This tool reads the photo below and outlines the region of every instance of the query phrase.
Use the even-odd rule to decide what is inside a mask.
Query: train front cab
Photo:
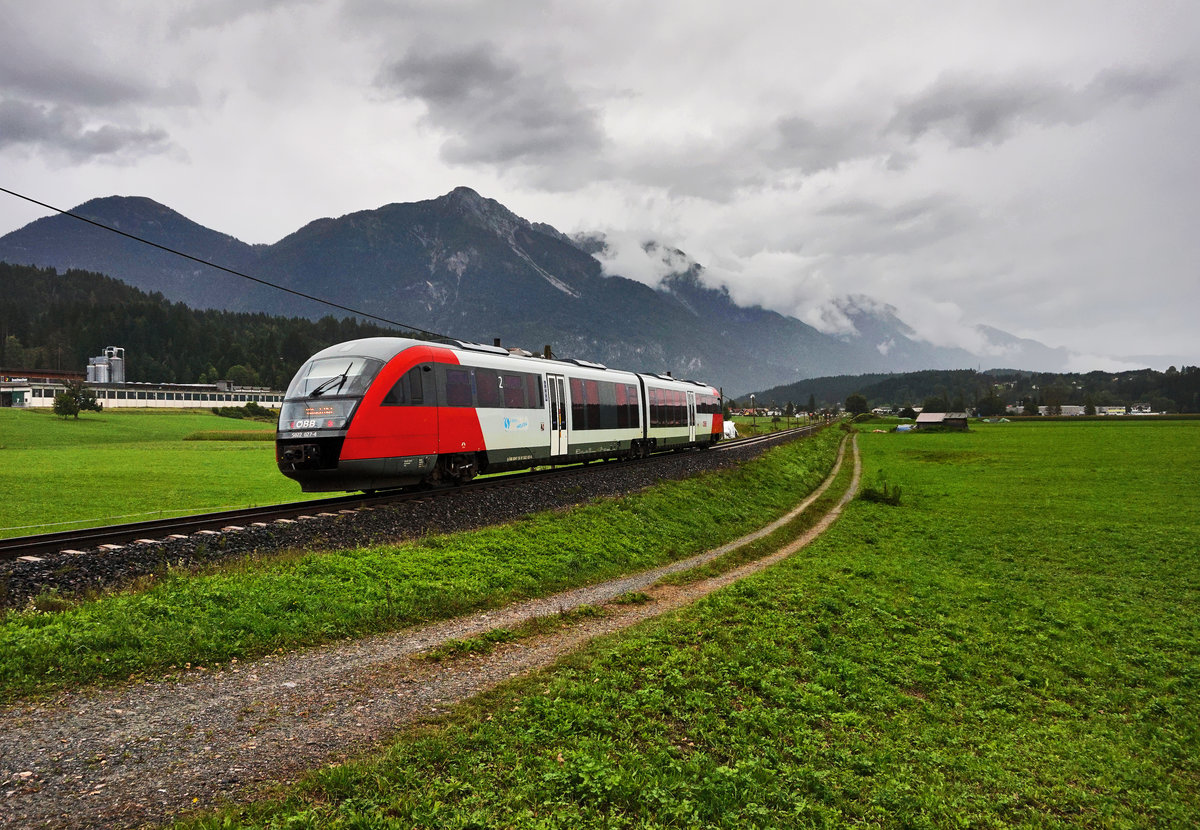
[[[327,399],[313,400],[313,392],[321,388],[320,375],[341,371],[348,357],[320,352],[299,372],[281,414],[276,456],[282,473],[299,481],[304,491],[371,490],[410,486],[420,483],[465,482],[479,473],[521,469],[549,460],[551,452],[541,374],[499,349],[483,353],[385,337],[341,344],[331,350],[375,354],[379,367],[339,432],[306,429],[318,421],[309,416],[331,405]]]
[[[305,492],[393,488],[418,483],[430,474],[438,456],[439,415],[432,366],[437,359],[454,359],[452,351],[397,338],[376,338],[346,343],[319,352],[300,369],[289,388],[280,415],[276,452],[280,472],[298,481]]]

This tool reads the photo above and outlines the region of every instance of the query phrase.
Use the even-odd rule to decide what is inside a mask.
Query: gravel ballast
[[[162,574],[169,568],[193,568],[232,558],[291,550],[343,549],[420,537],[432,533],[450,533],[510,521],[532,513],[576,505],[601,497],[627,494],[666,480],[680,480],[703,472],[733,467],[794,436],[790,435],[748,445],[727,444],[708,451],[693,451],[661,455],[648,462],[629,464],[593,464],[579,468],[577,473],[545,479],[532,478],[503,487],[478,490],[431,492],[427,498],[329,516],[316,516],[292,522],[274,522],[262,527],[249,526],[237,531],[195,534],[182,538],[130,544],[114,551],[91,550],[80,553],[56,553],[35,557],[38,561],[13,560],[0,562],[0,608],[20,608],[47,590],[70,596],[124,586],[143,576]]]

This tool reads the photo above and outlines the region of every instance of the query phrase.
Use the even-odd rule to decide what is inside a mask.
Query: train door
[[[689,443],[694,443],[696,439],[696,410],[695,393],[688,390],[687,395],[688,425],[689,427]]]
[[[567,454],[568,446],[567,424],[566,419],[565,378],[561,375],[547,375],[548,389],[548,397],[550,409],[550,453],[553,457]]]

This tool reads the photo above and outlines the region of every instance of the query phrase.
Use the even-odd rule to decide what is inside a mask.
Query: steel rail
[[[0,539],[0,562],[68,550],[94,550],[106,545],[126,545],[144,539],[159,539],[173,535],[189,535],[204,531],[219,531],[260,522],[268,522],[336,511],[350,511],[364,507],[388,504],[502,486],[514,486],[538,477],[575,474],[591,463],[650,463],[671,453],[659,453],[645,459],[617,462],[585,462],[479,479],[464,485],[418,490],[400,490],[364,493],[142,521],[61,531]],[[728,451],[794,435],[801,436],[815,431],[820,426],[808,426],[741,439],[720,442],[712,451]]]

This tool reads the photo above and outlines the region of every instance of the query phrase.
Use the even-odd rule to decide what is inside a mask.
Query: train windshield
[[[321,397],[361,397],[384,364],[376,359],[360,357],[332,357],[309,361],[299,370],[289,385],[285,398],[290,399]]]

